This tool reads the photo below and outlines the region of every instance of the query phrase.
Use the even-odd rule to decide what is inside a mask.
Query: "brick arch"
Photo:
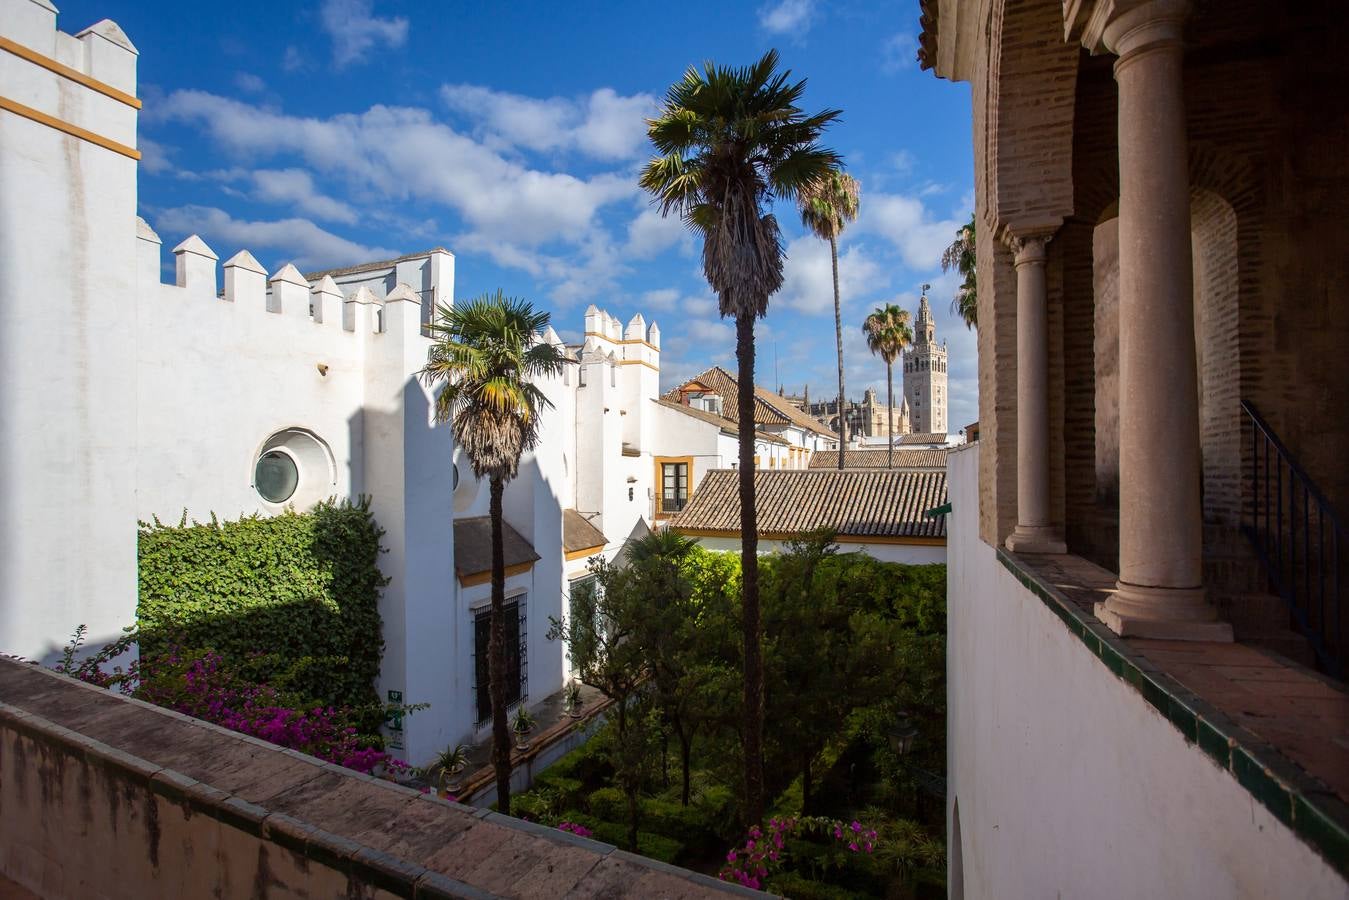
[[[1056,225],[1073,212],[1072,161],[1075,93],[1080,46],[1063,40],[1063,6],[1060,0],[994,0],[990,26],[989,100],[988,195],[991,201],[985,213],[991,224],[1000,227]]]
[[[1194,310],[1205,520],[1233,527],[1239,524],[1241,508],[1241,417],[1239,402],[1241,393],[1239,228],[1235,208],[1222,196],[1208,188],[1192,187],[1190,200],[1194,293]]]

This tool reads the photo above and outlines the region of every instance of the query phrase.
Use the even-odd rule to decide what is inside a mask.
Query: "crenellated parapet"
[[[249,250],[240,250],[220,265],[218,255],[197,235],[193,234],[174,247],[174,284],[160,284],[161,240],[144,219],[137,219],[138,255],[137,265],[142,293],[148,295],[157,291],[170,302],[203,302],[224,305],[235,315],[271,314],[283,320],[298,320],[315,327],[354,335],[394,333],[394,326],[409,339],[419,337],[424,302],[420,292],[402,281],[381,297],[366,284],[354,285],[346,292],[329,273],[308,280],[293,264],[286,264],[270,275]]]
[[[585,312],[585,348],[605,354],[611,354],[618,365],[644,365],[659,372],[660,361],[660,330],[655,322],[647,325],[644,317],[638,313],[624,326],[619,319],[591,304]]]

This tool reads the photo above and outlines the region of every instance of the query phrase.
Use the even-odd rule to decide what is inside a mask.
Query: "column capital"
[[[1179,43],[1184,22],[1191,10],[1192,0],[1065,0],[1066,37],[1077,37],[1088,51],[1094,54],[1109,52],[1124,58],[1140,50],[1162,43]]]
[[[1019,229],[1015,231],[1009,228],[1003,233],[1003,241],[1013,254],[1015,267],[1018,268],[1025,264],[1044,264],[1047,256],[1046,245],[1052,239],[1057,228]]]

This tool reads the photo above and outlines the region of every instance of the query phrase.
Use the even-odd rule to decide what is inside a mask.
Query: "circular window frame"
[[[302,475],[301,463],[289,449],[283,446],[265,447],[257,456],[254,466],[253,488],[264,502],[272,505],[283,506],[291,501],[300,490]],[[295,482],[290,491],[284,498],[277,500],[269,498],[258,486],[257,471],[263,460],[274,454],[285,457],[290,463],[295,472]]]
[[[249,484],[260,505],[270,511],[279,511],[286,508],[305,510],[324,500],[337,494],[337,471],[334,458],[329,445],[316,433],[306,428],[291,426],[275,430],[255,448],[249,471]],[[256,474],[257,466],[265,455],[272,452],[281,452],[290,459],[297,469],[297,484],[289,497],[280,502],[267,499],[258,488]]]

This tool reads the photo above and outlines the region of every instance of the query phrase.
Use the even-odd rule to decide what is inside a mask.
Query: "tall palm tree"
[[[863,328],[870,352],[881,356],[887,367],[887,418],[888,432],[887,453],[887,467],[893,467],[893,417],[894,413],[893,394],[893,363],[913,341],[909,312],[893,303],[878,308],[865,319]]]
[[[976,231],[975,217],[972,213],[969,223],[959,229],[955,241],[943,252],[942,263],[943,272],[955,268],[963,278],[963,282],[957,289],[952,301],[951,310],[963,319],[968,328],[977,327]]]
[[[665,214],[676,212],[703,240],[703,269],[709,284],[718,297],[721,316],[736,318],[738,371],[739,491],[742,515],[742,589],[744,660],[744,740],[746,819],[757,824],[763,816],[763,667],[761,647],[754,467],[754,321],[767,312],[768,299],[783,283],[783,251],[777,219],[765,209],[776,199],[792,202],[803,188],[839,166],[841,157],[818,144],[823,131],[841,115],[831,108],[808,116],[798,107],[806,81],[789,82],[790,71],[777,72],[778,54],[772,49],[751,66],[734,68],[705,63],[701,70],[693,66],[667,91],[657,118],[648,121],[648,134],[658,154],[643,169],[640,182]]]
[[[489,647],[489,694],[493,724],[493,752],[499,812],[510,815],[511,740],[507,721],[503,523],[502,503],[505,484],[517,475],[520,456],[537,444],[539,414],[551,404],[532,380],[558,373],[568,361],[560,349],[535,337],[548,327],[549,316],[522,299],[506,298],[501,290],[453,306],[439,305],[430,330],[435,341],[420,374],[427,385],[444,384],[434,400],[437,422],[450,424],[477,478],[489,478],[492,557]]]
[[[859,205],[860,183],[851,176],[835,169],[822,178],[810,183],[797,196],[803,223],[807,228],[830,245],[832,266],[838,374],[838,398],[840,451],[838,457],[838,468],[843,469],[847,438],[844,408],[844,368],[838,259],[838,239],[846,224],[856,219]]]

